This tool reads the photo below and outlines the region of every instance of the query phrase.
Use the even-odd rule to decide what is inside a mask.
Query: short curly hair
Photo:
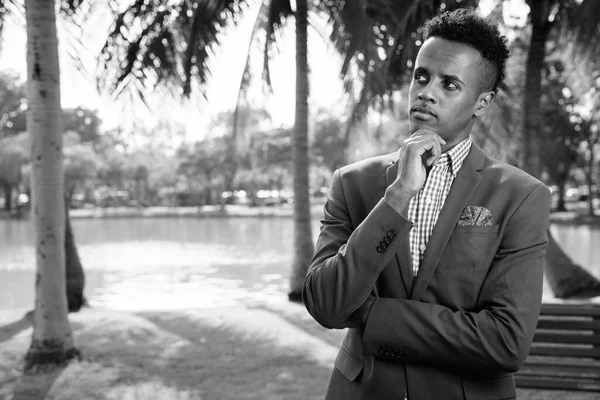
[[[460,8],[453,11],[446,11],[426,21],[423,27],[423,33],[424,41],[432,37],[436,37],[465,44],[479,51],[486,62],[486,68],[490,72],[483,75],[489,77],[479,85],[481,90],[493,90],[495,93],[504,80],[506,63],[509,55],[506,37],[500,33],[495,23],[488,19],[476,14],[472,8]]]

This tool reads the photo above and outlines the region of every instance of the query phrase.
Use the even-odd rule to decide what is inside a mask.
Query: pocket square
[[[462,212],[457,223],[458,226],[489,226],[493,225],[493,218],[490,211],[486,208],[481,206],[467,206]]]

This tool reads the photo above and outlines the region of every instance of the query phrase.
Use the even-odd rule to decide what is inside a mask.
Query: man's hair
[[[496,25],[490,20],[477,15],[471,8],[462,8],[442,13],[426,21],[423,27],[424,40],[433,37],[437,37],[465,44],[479,51],[484,59],[484,67],[488,73],[483,73],[484,79],[480,84],[480,91],[491,90],[496,91],[503,81],[505,76],[505,68],[509,53],[506,36],[501,35]]]

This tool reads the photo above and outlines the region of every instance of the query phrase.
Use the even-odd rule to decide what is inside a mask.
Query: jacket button
[[[393,241],[392,240],[391,236],[388,235],[384,237],[385,242],[389,244]]]
[[[383,246],[379,245],[380,246],[377,246],[376,250],[380,253],[381,253],[385,252],[385,248]]]
[[[386,233],[393,238],[394,236],[395,238],[396,232],[396,231],[392,229],[393,230],[390,230]]]

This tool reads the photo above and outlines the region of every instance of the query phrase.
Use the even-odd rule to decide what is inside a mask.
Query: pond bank
[[[182,217],[201,218],[253,217],[293,217],[293,205],[285,204],[286,205],[252,207],[240,205],[212,206],[186,207],[149,207],[145,208],[131,207],[98,208],[90,209],[74,209],[70,210],[71,219],[116,218],[178,218]],[[584,209],[575,209],[570,211],[552,212],[550,218],[551,223],[559,224],[600,226],[600,215],[589,216]],[[311,216],[316,217],[321,217],[323,212],[323,203],[312,203],[311,208]],[[0,214],[0,220],[19,217],[2,210]]]
[[[249,217],[291,217],[293,214],[293,205],[285,205],[276,206],[263,206],[253,207],[238,205],[226,205],[225,207],[209,205],[210,206],[186,207],[121,207],[82,209],[73,209],[68,212],[72,219],[115,218],[176,218],[183,217],[206,218]],[[27,214],[19,215],[0,210],[0,220],[5,219],[16,219],[25,218]],[[319,203],[311,205],[311,214],[314,216],[321,216],[323,205]]]

